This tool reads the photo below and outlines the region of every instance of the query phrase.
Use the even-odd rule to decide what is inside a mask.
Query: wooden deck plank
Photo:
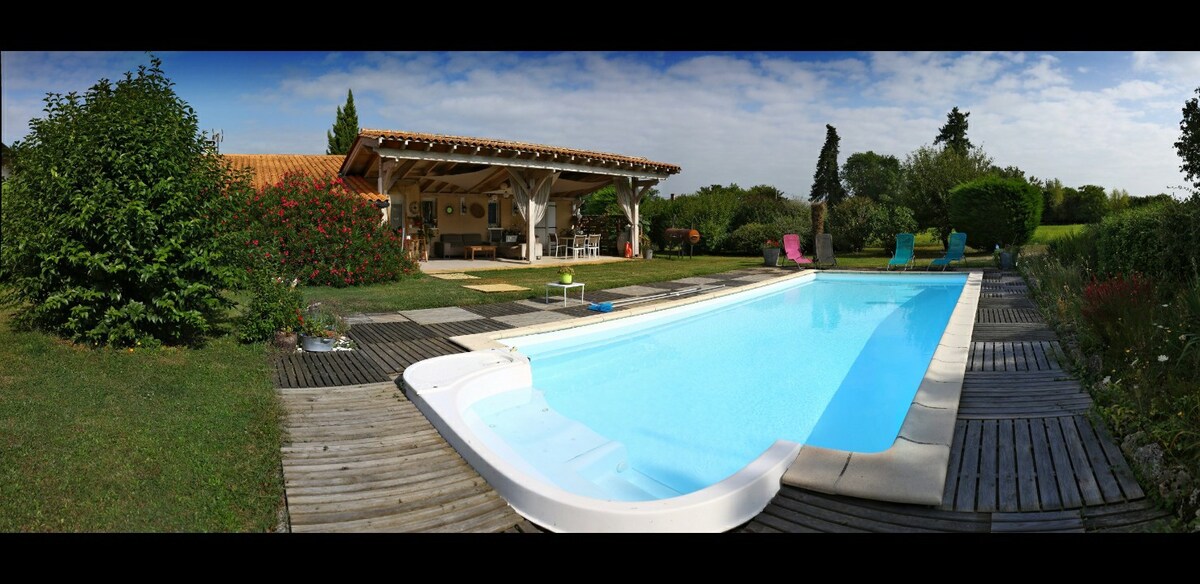
[[[1091,467],[1094,471],[1098,486],[1105,501],[1109,503],[1121,501],[1125,499],[1112,466],[1106,457],[1098,436],[1089,420],[1081,416],[1075,419],[1077,429]]]
[[[1013,420],[1009,419],[998,420],[997,429],[997,443],[999,448],[997,462],[997,510],[1005,512],[1015,512],[1019,510],[1019,499],[1017,486],[1016,447],[1016,440],[1014,436]]]
[[[1042,419],[1030,419],[1028,423],[1031,440],[1031,448],[1035,466],[1038,491],[1038,499],[1037,510],[1050,509],[1060,509],[1062,505],[1054,472],[1054,467],[1047,438],[1046,427]]]
[[[1101,505],[1106,502],[1098,484],[1095,474],[1083,445],[1076,424],[1078,416],[1060,417],[1060,423],[1065,441],[1065,446],[1070,458],[1075,477],[1075,481],[1079,489],[1084,504],[1090,506]]]
[[[1061,499],[1062,508],[1069,509],[1080,507],[1083,503],[1076,477],[1072,468],[1059,418],[1048,418],[1044,420],[1051,457],[1053,462],[1055,477]]]
[[[979,511],[988,512],[996,510],[998,462],[997,456],[1000,446],[997,442],[998,434],[997,422],[991,420],[981,421],[981,437],[979,471],[979,478],[975,510]]]
[[[1103,424],[1096,424],[1093,428],[1109,462],[1109,466],[1116,478],[1127,500],[1141,499],[1145,495],[1119,448]]]
[[[940,509],[953,509],[955,497],[957,493],[958,480],[961,469],[963,451],[965,446],[966,422],[962,420],[956,420],[947,471],[942,502]]]
[[[961,511],[976,511],[976,496],[978,487],[981,432],[981,422],[972,420],[967,422],[967,430],[964,442],[962,462],[957,481],[957,490],[954,509]]]

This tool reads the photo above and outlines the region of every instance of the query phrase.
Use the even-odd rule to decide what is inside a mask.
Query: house
[[[381,219],[407,236],[421,229],[436,230],[438,240],[453,240],[461,234],[482,241],[502,244],[510,240],[547,242],[548,235],[571,225],[583,197],[609,185],[615,185],[619,202],[635,230],[631,237],[635,255],[639,253],[636,229],[639,202],[648,189],[681,170],[679,166],[638,157],[510,141],[399,131],[363,129],[346,155],[223,155],[234,164],[254,171],[255,187],[273,183],[287,171],[298,169],[321,175],[340,175],[351,192],[380,203]]]

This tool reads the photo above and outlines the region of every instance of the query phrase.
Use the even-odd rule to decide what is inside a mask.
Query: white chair
[[[599,252],[600,234],[594,234],[588,236],[586,244],[586,250],[588,254],[594,257],[598,257]]]
[[[570,249],[573,259],[578,259],[581,254],[586,253],[586,245],[587,237],[583,235],[574,235],[572,245],[571,243]]]
[[[558,236],[552,232],[548,234],[548,240],[547,245],[549,249],[550,255],[557,257],[560,248],[565,246],[559,244]]]

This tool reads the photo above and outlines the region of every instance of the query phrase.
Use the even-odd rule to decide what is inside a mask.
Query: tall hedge
[[[949,193],[948,209],[951,226],[959,231],[966,232],[971,246],[977,249],[986,249],[995,245],[1007,246],[1023,244],[1029,240],[1040,223],[1043,210],[1042,193],[1038,188],[1018,179],[1004,179],[996,177],[986,177],[956,186]]]
[[[1133,209],[1106,217],[1098,226],[1094,226],[1095,236],[1097,271],[1109,275],[1137,272],[1179,283],[1187,282],[1200,273],[1200,208],[1200,194],[1185,202],[1169,201]]]
[[[118,345],[195,341],[210,333],[231,303],[221,293],[236,281],[227,227],[220,222],[243,204],[248,182],[234,174],[206,144],[193,109],[178,96],[154,57],[149,67],[142,66],[117,81],[100,80],[83,94],[50,94],[45,98],[44,117],[31,120],[29,137],[12,145],[12,175],[5,191],[3,247],[0,257],[11,295],[23,305],[19,321],[81,342]]]

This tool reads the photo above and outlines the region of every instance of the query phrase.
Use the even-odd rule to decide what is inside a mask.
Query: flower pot
[[[276,333],[275,340],[275,346],[279,349],[285,351],[294,351],[298,343],[298,335],[294,332],[286,332],[280,331]]]
[[[573,280],[573,274],[560,274],[560,283],[565,284],[571,284]]]
[[[1013,268],[1013,264],[1012,253],[1003,250],[1000,254],[1000,268],[1004,270],[1009,270]]]
[[[326,337],[305,335],[300,335],[301,346],[304,351],[317,352],[326,352],[331,351],[336,340],[330,337]]]
[[[646,248],[648,249],[643,250],[643,255],[644,259],[648,260],[653,259],[654,252],[653,249]]]
[[[764,266],[776,267],[778,263],[779,253],[779,248],[764,248],[763,250]]]

